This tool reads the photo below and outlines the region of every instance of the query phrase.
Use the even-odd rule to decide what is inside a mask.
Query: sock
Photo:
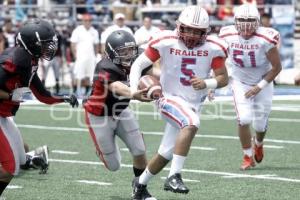
[[[246,156],[252,157],[253,153],[253,152],[252,148],[246,148],[248,149],[243,149],[244,155],[248,155]]]
[[[0,181],[0,196],[1,196],[3,192],[9,183],[7,182]]]
[[[133,170],[135,177],[139,177],[143,172],[145,169],[139,169],[135,167],[133,167]]]
[[[255,144],[259,147],[263,145],[263,141],[259,142],[255,136]]]
[[[173,157],[170,170],[168,177],[169,177],[177,173],[180,173],[183,167],[186,157],[187,156],[184,156],[173,154]]]
[[[150,172],[148,168],[146,168],[142,174],[139,179],[139,184],[146,185],[147,185],[151,178],[155,176]]]
[[[59,94],[60,88],[59,84],[59,80],[57,78],[56,81],[55,87],[56,91],[56,94]]]

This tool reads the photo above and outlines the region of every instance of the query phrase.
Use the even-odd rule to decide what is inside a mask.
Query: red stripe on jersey
[[[163,40],[170,39],[178,39],[178,36],[166,36],[159,38],[151,41],[149,45],[150,46],[151,46]]]
[[[92,127],[91,126],[87,111],[85,111],[85,117],[86,123],[88,127],[90,135],[91,136],[95,146],[97,153],[99,156],[101,160],[104,164],[106,168],[108,168],[107,165],[107,164],[104,158],[103,154],[97,141],[95,133]]]
[[[7,139],[3,131],[0,126],[0,147],[1,145],[0,152],[0,162],[2,167],[5,171],[11,173],[9,174],[14,174],[15,172],[16,167],[15,164],[15,160],[14,155],[8,140]]]
[[[157,61],[160,57],[160,55],[158,51],[159,50],[157,50],[152,47],[148,46],[146,50],[145,51],[145,55],[153,62]]]
[[[224,38],[229,36],[238,35],[238,33],[228,33],[226,34],[218,36],[221,38]]]
[[[165,111],[161,110],[161,113],[165,115],[167,117],[174,121],[176,123],[177,123],[180,128],[182,128],[182,126],[181,122],[174,117],[169,113]]]
[[[89,97],[87,101],[84,105],[84,107],[86,110],[88,112],[98,116],[102,115],[105,110],[104,109],[106,108],[105,103],[108,93],[108,89],[104,86],[104,84],[108,84],[110,74],[108,72],[100,73],[98,75],[99,80],[94,81],[92,91],[93,91],[91,96]]]
[[[256,33],[253,35],[264,39],[270,43],[275,44],[273,45],[277,45],[277,41],[271,39],[261,34]]]
[[[225,67],[225,58],[223,57],[214,57],[212,61],[211,66],[212,69],[216,69],[220,68]]]
[[[217,42],[210,39],[208,39],[205,41],[213,43],[219,46],[220,48],[221,46],[221,48],[224,52],[224,53],[227,58],[227,49],[221,44]]]
[[[4,69],[10,72],[15,72],[16,68],[16,66],[12,61],[11,59],[7,59],[9,60],[5,60],[3,64]]]

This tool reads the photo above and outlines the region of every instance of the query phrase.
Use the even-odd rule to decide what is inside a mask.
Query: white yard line
[[[248,174],[242,173],[244,174],[232,173],[226,172],[210,171],[204,170],[186,169],[182,169],[183,172],[186,172],[198,174],[204,174],[217,175],[219,176],[228,178],[229,177],[246,178],[259,179],[266,180],[279,181],[296,183],[300,183],[300,179],[295,179],[282,177],[278,177],[278,176],[274,174],[270,175],[269,174],[265,175],[254,175]],[[98,165],[103,165],[103,163],[90,161],[71,160],[53,159],[49,159],[50,162],[70,163],[75,164],[79,164]],[[122,164],[121,165],[122,167],[131,168],[132,168],[132,165]],[[169,168],[164,168],[163,170],[167,171],[171,170]]]
[[[95,185],[108,186],[112,185],[112,183],[102,182],[95,181],[85,180],[77,180],[76,182],[88,184]]]
[[[68,133],[75,134],[82,134],[79,132],[88,132],[88,129],[86,128],[82,128],[62,127],[55,127],[38,125],[34,125],[18,124],[17,126],[21,128],[39,129],[42,130],[54,130],[67,131],[71,131]],[[223,139],[238,140],[239,138],[235,136],[215,135],[199,135],[201,134],[197,135],[194,137],[208,138]],[[263,141],[268,142],[278,143],[287,144],[300,144],[300,141],[281,140],[277,139],[266,139]],[[141,131],[146,135],[157,135],[161,136],[164,134],[161,132],[147,132]],[[40,134],[41,132],[37,133]],[[65,133],[65,132],[63,133],[64,135]],[[63,134],[62,133],[58,133],[61,134]]]
[[[275,149],[283,149],[284,147],[284,146],[270,145],[265,145],[262,147],[266,148]]]
[[[207,147],[193,146],[192,146],[189,148],[196,150],[212,151],[215,151],[216,149],[217,148]]]
[[[52,150],[51,153],[62,154],[72,155],[76,155],[80,153],[78,152],[69,151],[59,150]]]
[[[14,185],[9,185],[8,184],[7,189],[22,189],[23,187],[22,186]]]

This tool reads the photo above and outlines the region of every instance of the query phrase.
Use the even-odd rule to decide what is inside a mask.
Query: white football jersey
[[[204,79],[208,78],[212,69],[211,66],[213,58],[220,57],[227,58],[227,43],[216,37],[208,36],[206,42],[202,45],[189,50],[178,37],[175,31],[163,31],[150,41],[149,46],[157,50],[160,56],[161,75],[160,80],[162,87],[164,97],[173,96],[178,96],[190,103],[196,110],[207,95],[207,90],[194,90],[190,82],[191,78],[194,76]]]
[[[263,27],[259,27],[255,34],[251,38],[247,40],[243,39],[238,33],[234,25],[221,28],[219,36],[226,41],[229,47],[228,49],[229,57],[229,62],[232,72],[231,76],[236,80],[237,80],[248,85],[256,85],[272,67],[266,56],[266,54],[269,50],[277,45],[279,41],[279,33],[275,30],[271,28]]]

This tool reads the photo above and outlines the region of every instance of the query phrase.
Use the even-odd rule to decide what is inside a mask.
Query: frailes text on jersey
[[[189,50],[183,50],[172,48],[170,48],[170,54],[178,56],[208,56],[208,50],[195,50],[197,51]]]
[[[259,49],[259,44],[247,44],[235,43],[231,43],[231,48],[239,49],[250,50],[254,50]]]

